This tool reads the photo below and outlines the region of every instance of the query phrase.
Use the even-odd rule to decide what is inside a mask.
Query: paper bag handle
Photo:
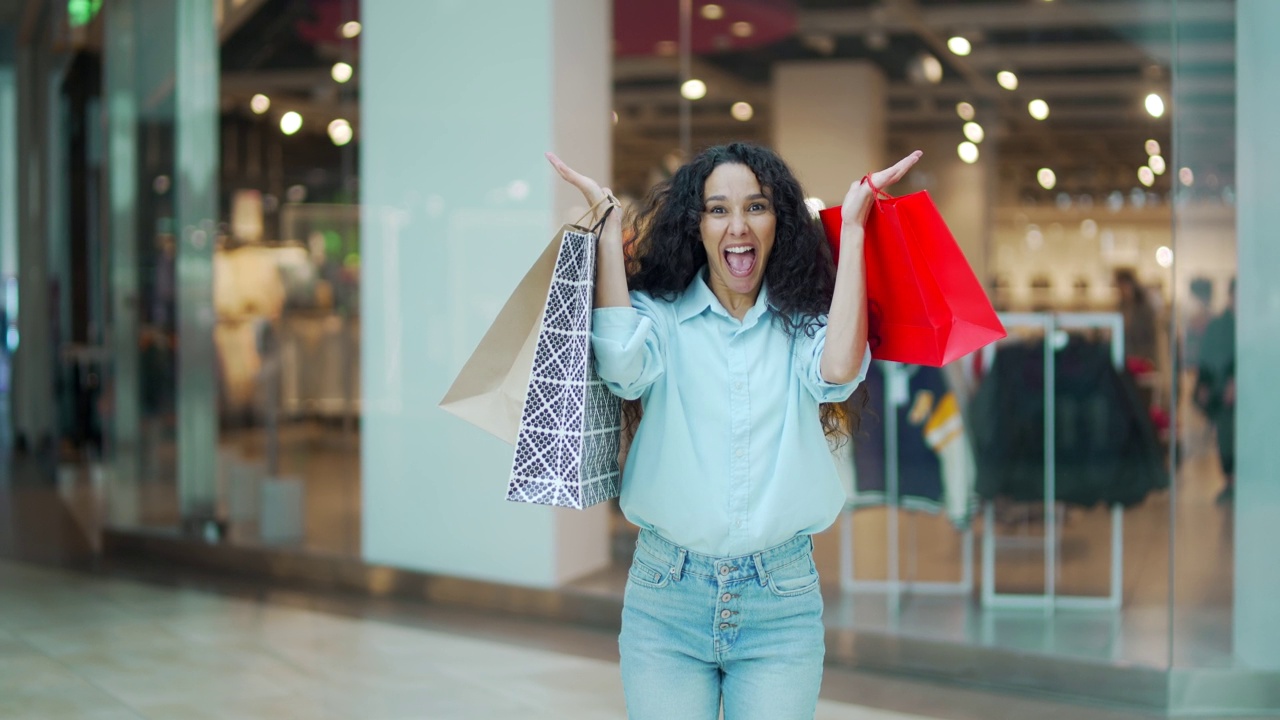
[[[620,207],[619,201],[611,194],[606,194],[586,211],[573,225],[578,226],[587,218],[593,215],[600,207],[604,203],[609,203],[611,210]]]
[[[893,196],[888,193],[874,184],[871,174],[869,173],[862,178],[862,182],[866,183],[873,190],[873,196],[877,204],[883,199],[893,199]]]

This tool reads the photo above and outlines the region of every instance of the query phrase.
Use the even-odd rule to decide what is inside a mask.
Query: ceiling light
[[[1010,91],[1016,90],[1018,86],[1018,78],[1014,72],[1005,70],[998,72],[996,78],[998,84],[1003,88]]]
[[[1143,166],[1138,169],[1137,174],[1140,181],[1145,187],[1150,187],[1154,184],[1155,176],[1151,167]]]
[[[612,124],[617,125],[619,121],[619,115],[616,111],[612,111]]]
[[[1159,118],[1164,114],[1165,108],[1164,102],[1161,96],[1156,93],[1150,93],[1145,100],[1145,106],[1148,113],[1154,118]]]
[[[328,135],[335,146],[343,146],[349,143],[353,137],[353,130],[348,120],[339,118],[332,121],[328,126]]]
[[[961,119],[968,121],[973,119],[975,115],[974,107],[969,102],[961,102],[956,105],[956,112]]]
[[[942,80],[943,72],[943,68],[941,63],[938,58],[928,53],[923,53],[919,59],[924,77],[930,84],[938,84]]]
[[[666,57],[673,56],[678,52],[678,46],[675,40],[660,40],[655,45],[655,52],[657,55]]]
[[[754,32],[754,27],[750,22],[740,21],[732,24],[730,29],[732,34],[737,37],[742,38],[750,37]]]
[[[1171,267],[1173,263],[1173,252],[1168,246],[1160,246],[1156,251],[1156,261],[1159,266],[1166,269]]]
[[[340,33],[344,38],[351,39],[359,36],[362,30],[362,26],[360,22],[356,21],[349,21],[342,25]]]
[[[1046,168],[1040,168],[1037,173],[1037,181],[1044,189],[1049,190],[1054,188],[1056,184],[1056,176],[1053,170]]]
[[[1030,114],[1034,119],[1042,121],[1048,117],[1050,112],[1047,102],[1041,99],[1034,99],[1028,103],[1028,110]]]
[[[976,162],[979,156],[979,148],[972,142],[966,141],[960,143],[957,148],[957,153],[961,160],[968,164],[972,164]]]
[[[1161,155],[1152,155],[1149,159],[1148,165],[1156,176],[1163,175],[1166,170],[1166,163],[1164,159]]]
[[[953,36],[947,40],[948,49],[954,54],[958,56],[966,56],[970,54],[972,47],[969,40],[961,36]]]
[[[352,66],[344,62],[337,62],[332,66],[331,75],[334,80],[339,83],[346,83],[353,77],[353,70]]]
[[[715,4],[707,4],[701,7],[701,13],[702,17],[708,20],[718,20],[722,18],[724,14],[722,6]]]
[[[260,115],[266,113],[270,107],[270,100],[268,96],[259,93],[254,95],[251,99],[250,104],[251,110],[256,114]]]
[[[963,134],[968,140],[974,143],[981,143],[985,137],[985,132],[981,125],[975,122],[966,122],[963,127]]]
[[[281,131],[287,135],[293,135],[300,129],[303,123],[303,119],[301,115],[294,111],[288,111],[281,117],[280,124]]]
[[[1194,182],[1194,174],[1190,167],[1184,167],[1179,170],[1179,179],[1182,184],[1187,187],[1191,187]]]
[[[754,116],[754,109],[750,103],[744,101],[734,102],[731,108],[731,115],[736,119],[743,122],[749,121]]]
[[[1149,156],[1152,156],[1161,154],[1161,148],[1159,143],[1153,139],[1148,139],[1144,145],[1146,152]]]
[[[681,87],[681,95],[685,98],[691,100],[697,100],[703,98],[706,94],[707,90],[707,86],[702,80],[694,78],[684,82]]]

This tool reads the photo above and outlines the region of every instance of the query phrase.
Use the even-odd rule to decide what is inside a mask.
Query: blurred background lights
[[[958,56],[966,56],[970,54],[972,47],[969,40],[961,36],[953,36],[947,40],[948,49],[954,54]]]
[[[922,53],[918,58],[921,73],[923,74],[923,78],[931,84],[937,84],[941,82],[943,75],[943,69],[941,63],[938,58],[928,53]]]
[[[1010,91],[1016,90],[1018,86],[1018,79],[1015,73],[1011,71],[1000,71],[996,76],[998,84],[1003,88]]]
[[[1028,112],[1034,119],[1042,121],[1048,117],[1050,111],[1047,102],[1042,99],[1034,99],[1028,103]]]
[[[360,22],[356,21],[349,21],[342,25],[341,30],[341,34],[344,38],[351,39],[359,36],[362,30],[362,26]]]
[[[342,118],[338,118],[329,123],[327,130],[330,138],[334,145],[339,146],[343,146],[349,143],[353,137],[353,130],[348,120]]]
[[[701,7],[701,13],[702,17],[708,20],[718,20],[722,18],[724,14],[723,8],[717,4],[707,4]]]
[[[1166,170],[1166,165],[1165,161],[1161,155],[1156,154],[1151,156],[1149,159],[1148,165],[1155,174],[1156,175],[1163,175]]]
[[[818,217],[818,213],[826,208],[824,201],[816,197],[808,197],[804,202],[811,215],[816,218]]]
[[[1146,96],[1145,103],[1145,107],[1148,113],[1154,118],[1159,118],[1163,116],[1165,109],[1164,101],[1160,95],[1156,93],[1152,93]]]
[[[742,38],[750,37],[754,32],[754,27],[750,22],[740,21],[732,24],[730,29],[732,34],[737,37]]]
[[[1047,190],[1055,188],[1056,183],[1056,175],[1052,169],[1046,168],[1040,168],[1037,172],[1037,180],[1041,187]]]
[[[956,112],[960,118],[967,121],[972,120],[975,116],[975,112],[973,106],[967,102],[961,102],[956,105]]]
[[[972,164],[976,162],[979,156],[979,148],[972,142],[966,141],[960,143],[957,148],[957,153],[961,160],[968,164]]]
[[[733,104],[730,111],[733,118],[743,122],[749,121],[754,116],[754,109],[750,103],[744,101],[740,101]]]
[[[280,124],[281,131],[287,135],[292,135],[299,131],[303,123],[303,119],[301,115],[294,111],[288,111],[281,117]]]
[[[1158,155],[1161,154],[1161,148],[1159,142],[1153,139],[1148,139],[1144,145],[1146,153],[1150,156]]]
[[[260,115],[266,113],[270,107],[270,101],[269,97],[260,93],[254,95],[251,99],[250,104],[251,110],[256,114]]]
[[[1180,182],[1187,187],[1191,187],[1194,182],[1194,172],[1188,167],[1184,167],[1180,169],[1178,174]]]
[[[985,132],[981,125],[975,122],[966,122],[963,127],[963,134],[968,140],[974,143],[981,143],[985,137]]]
[[[1160,246],[1156,251],[1156,261],[1159,266],[1163,268],[1170,268],[1173,263],[1173,252],[1168,246]]]
[[[699,79],[693,78],[684,82],[681,87],[681,95],[685,98],[691,100],[697,100],[705,97],[707,90],[706,83]]]
[[[1087,239],[1092,239],[1096,237],[1098,232],[1098,226],[1095,220],[1087,218],[1080,223],[1080,232],[1083,237]]]
[[[332,78],[339,83],[346,83],[353,77],[353,70],[352,66],[344,62],[338,62],[333,65],[331,72]]]
[[[612,121],[612,124],[617,125],[619,121],[619,116],[617,111],[612,111],[611,117]]]
[[[1154,184],[1155,175],[1151,167],[1143,166],[1137,172],[1139,180],[1145,187],[1150,187]]]

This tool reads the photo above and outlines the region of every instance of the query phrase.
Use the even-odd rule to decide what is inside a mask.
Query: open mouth
[[[754,269],[757,259],[756,250],[751,247],[743,246],[728,248],[723,252],[726,264],[731,275],[735,277],[748,277]]]

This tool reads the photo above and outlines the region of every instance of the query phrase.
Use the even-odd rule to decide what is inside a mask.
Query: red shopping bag
[[[876,196],[865,225],[865,254],[871,351],[875,359],[939,367],[1007,336],[984,290],[926,190],[895,198],[872,186]],[[837,260],[842,222],[840,206],[819,212],[824,228]]]

